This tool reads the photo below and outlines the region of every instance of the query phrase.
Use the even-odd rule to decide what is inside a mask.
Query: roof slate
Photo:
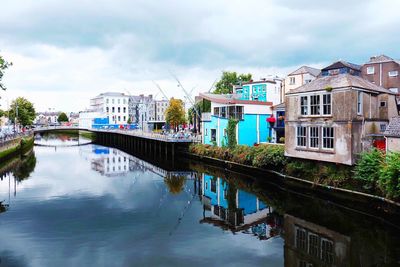
[[[400,117],[392,117],[390,121],[388,127],[387,127],[385,132],[384,133],[385,136],[398,137],[400,138]]]
[[[299,87],[290,91],[287,95],[298,93],[317,91],[326,89],[327,87],[331,87],[332,89],[341,88],[352,87],[369,90],[373,92],[380,93],[394,94],[394,93],[382,87],[380,87],[358,76],[347,74],[341,74],[337,75],[320,77],[309,83]]]
[[[338,61],[322,69],[322,71],[327,70],[335,69],[343,67],[346,67],[351,68],[355,70],[361,70],[361,66],[356,64],[351,63],[344,61]]]
[[[309,73],[314,76],[316,77],[320,74],[321,70],[319,69],[314,68],[307,66],[302,66],[288,75],[288,76],[292,75],[296,75],[300,74]]]

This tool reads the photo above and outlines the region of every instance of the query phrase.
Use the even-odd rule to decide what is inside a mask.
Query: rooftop
[[[261,105],[272,106],[272,102],[255,101],[251,100],[240,100],[240,95],[236,94],[220,94],[204,93],[200,93],[200,97],[201,97],[215,103],[224,104],[244,104],[257,105]]]
[[[391,119],[387,128],[386,127],[386,131],[384,133],[385,136],[394,137],[399,137],[400,139],[400,117],[398,116],[391,118]]]
[[[324,71],[346,67],[356,70],[360,71],[361,70],[361,66],[356,64],[351,63],[344,61],[338,61],[322,69],[321,71]]]
[[[384,62],[396,61],[394,59],[382,54],[383,55],[375,56],[371,56],[369,61],[365,64],[383,63]]]
[[[326,89],[327,87],[331,87],[333,89],[343,88],[347,88],[351,87],[356,88],[367,90],[378,94],[381,93],[392,94],[396,94],[386,89],[376,85],[358,76],[347,74],[340,74],[338,75],[321,77],[309,83],[299,87],[290,91],[287,95],[306,92],[318,91]]]
[[[321,70],[319,69],[314,68],[307,66],[302,66],[288,75],[288,76],[292,75],[296,75],[308,73],[316,77],[320,74]]]

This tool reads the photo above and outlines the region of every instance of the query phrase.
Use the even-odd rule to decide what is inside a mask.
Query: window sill
[[[331,118],[334,116],[330,115],[300,115],[299,118]]]
[[[335,154],[335,151],[334,150],[324,149],[316,149],[301,147],[296,147],[295,150],[299,151],[310,152],[314,152],[328,154]]]

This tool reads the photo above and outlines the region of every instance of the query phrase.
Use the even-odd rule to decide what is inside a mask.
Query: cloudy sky
[[[43,0],[2,0],[0,22],[0,54],[15,65],[5,73],[3,81],[8,88],[7,92],[1,92],[1,108],[6,108],[9,101],[18,96],[25,96],[34,103],[37,110],[42,111],[50,109],[69,111],[79,111],[89,106],[89,99],[102,92],[111,91],[128,92],[133,94],[150,93],[162,97],[151,80],[157,81],[169,97],[183,97],[183,93],[170,73],[175,74],[186,88],[195,92],[208,91],[214,80],[225,70],[252,73],[255,79],[269,75],[284,75],[302,65],[320,67],[339,59],[361,64],[369,59],[370,55],[385,54],[394,58],[400,58],[398,29],[400,25],[400,0],[348,0],[344,1],[254,0],[242,1],[234,0],[192,1],[180,0],[163,1],[145,0],[73,0],[65,1]]]

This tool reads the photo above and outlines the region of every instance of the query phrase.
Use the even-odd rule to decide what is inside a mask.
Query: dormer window
[[[389,77],[397,77],[398,75],[398,71],[389,71],[388,74]]]
[[[295,77],[290,77],[290,82],[289,83],[290,85],[294,85],[295,83]]]
[[[367,67],[367,74],[374,74],[375,73],[374,70],[374,66],[369,66],[371,67]]]

